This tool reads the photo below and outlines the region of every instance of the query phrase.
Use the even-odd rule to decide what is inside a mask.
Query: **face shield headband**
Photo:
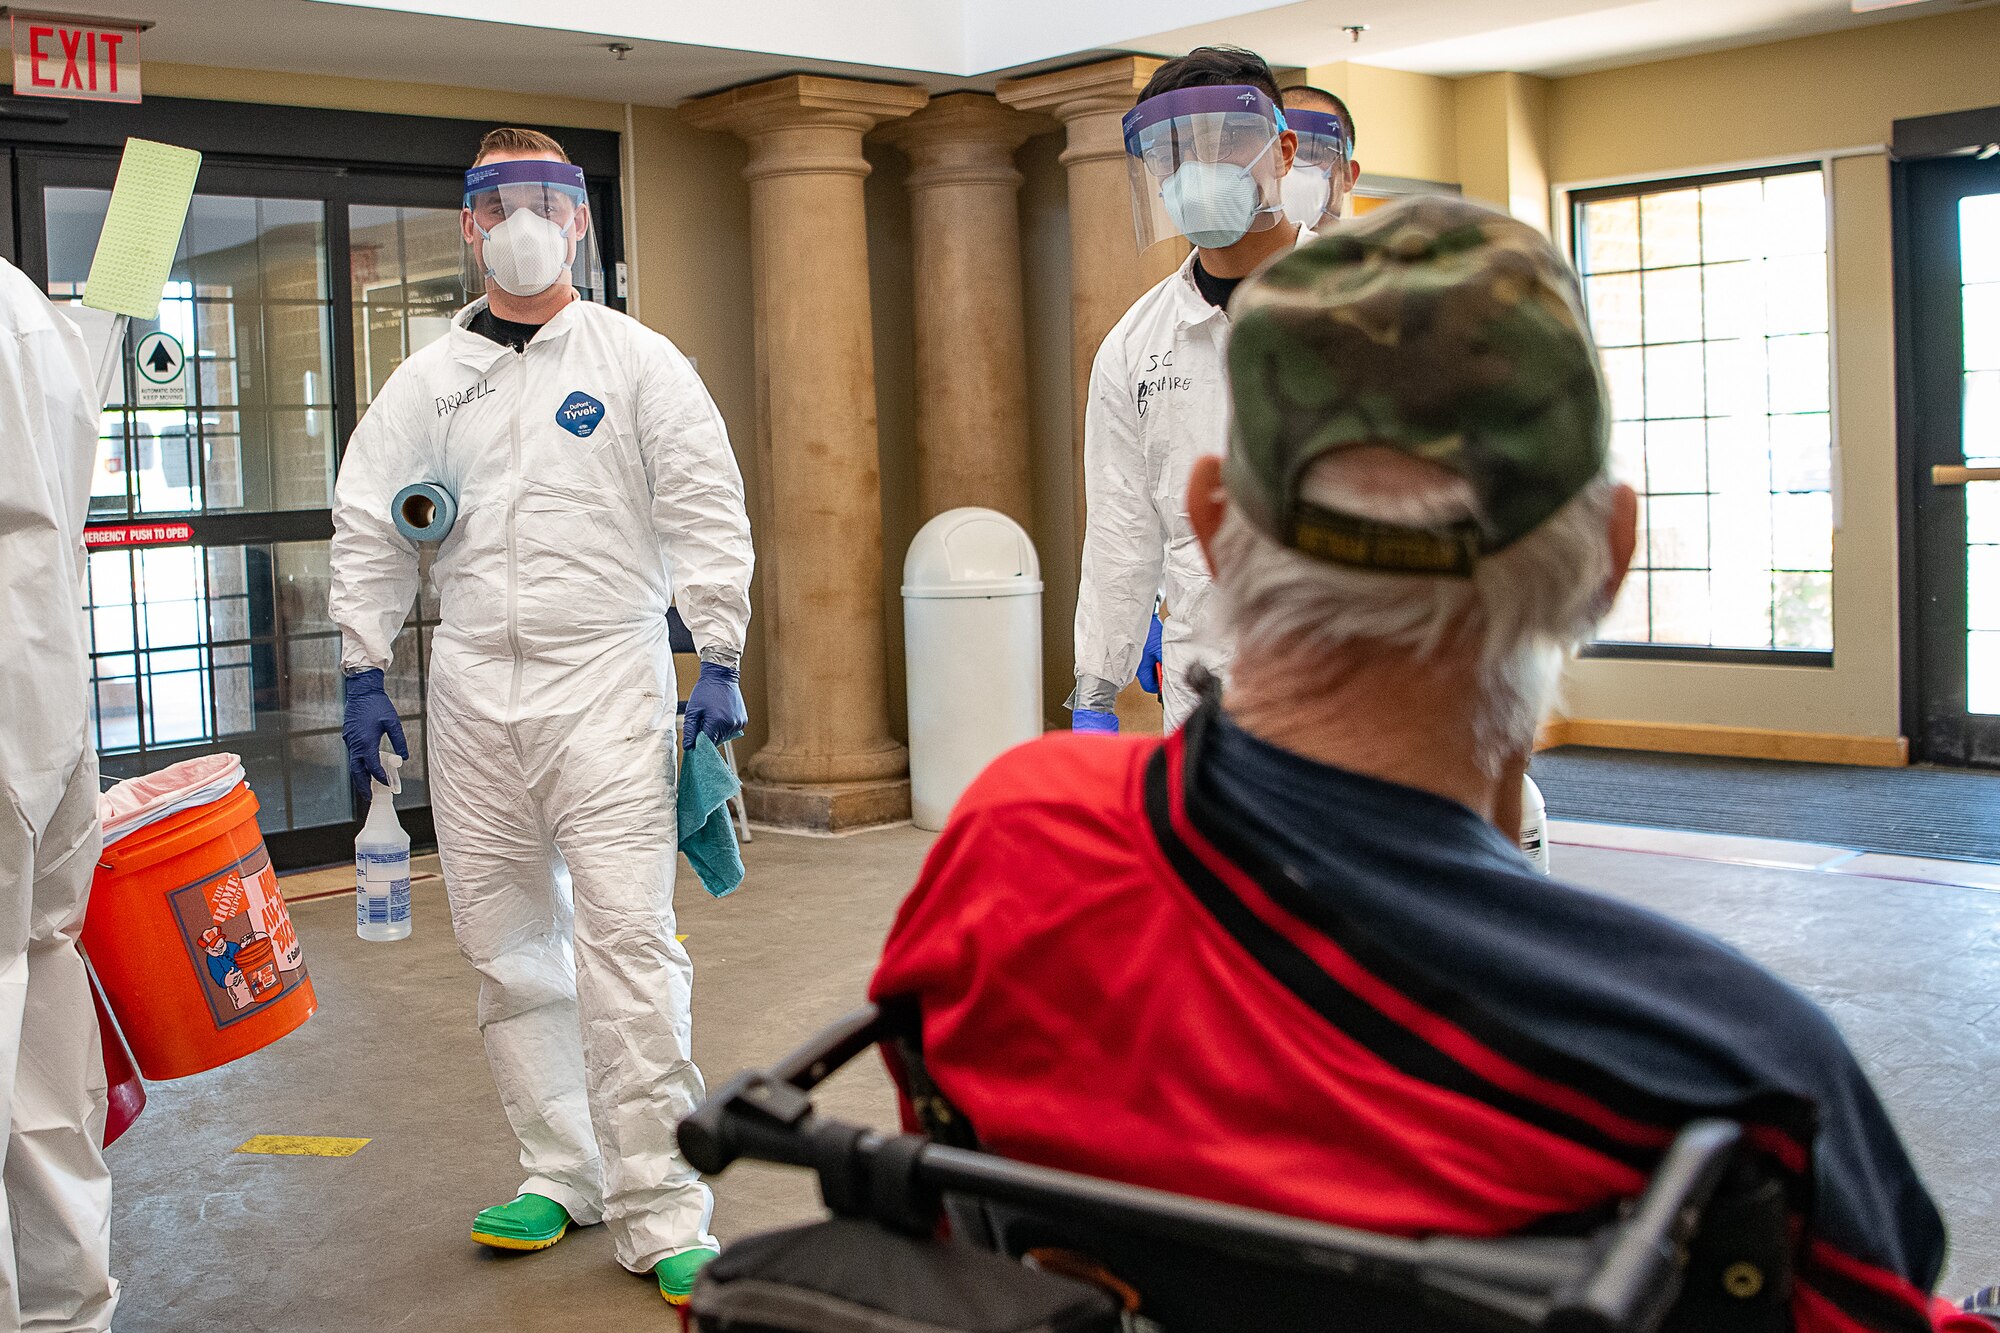
[[[1176,120],[1195,122],[1197,118],[1258,116],[1270,123],[1269,135],[1273,136],[1289,127],[1286,115],[1262,90],[1246,85],[1214,85],[1176,90],[1150,98],[1134,107],[1123,117],[1122,126],[1126,150],[1131,156],[1144,158],[1154,146],[1163,143],[1157,127]]]
[[[478,242],[466,247],[466,284],[469,294],[487,290],[490,284],[519,297],[533,296],[556,284],[567,269],[575,286],[587,291],[596,287],[597,255],[588,223],[588,194],[581,168],[564,162],[538,160],[497,162],[474,167],[466,173],[463,204]]]
[[[1342,119],[1336,114],[1293,109],[1286,116],[1299,141],[1292,169],[1281,185],[1287,218],[1312,231],[1340,217],[1348,187],[1348,164],[1351,159],[1351,145]]]
[[[1220,248],[1283,221],[1278,182],[1285,169],[1282,155],[1274,151],[1287,127],[1285,115],[1264,92],[1248,85],[1220,85],[1176,90],[1146,100],[1126,114],[1123,123],[1139,248],[1179,234],[1202,248]]]
[[[501,161],[473,167],[465,173],[464,207],[474,210],[476,197],[504,186],[545,186],[569,194],[579,205],[587,200],[584,172],[581,168],[569,163],[545,160]]]
[[[1295,164],[1311,165],[1323,169],[1332,169],[1336,161],[1342,166],[1351,160],[1351,148],[1343,122],[1337,114],[1317,112],[1296,108],[1286,113],[1288,126],[1297,133],[1298,143]]]

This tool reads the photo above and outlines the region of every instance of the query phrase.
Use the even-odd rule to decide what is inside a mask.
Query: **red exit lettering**
[[[139,101],[136,28],[77,23],[56,18],[16,14],[12,19],[16,92],[30,95],[109,101]]]
[[[185,522],[143,525],[132,524],[91,527],[84,529],[84,541],[89,549],[189,543],[193,540],[193,527]]]

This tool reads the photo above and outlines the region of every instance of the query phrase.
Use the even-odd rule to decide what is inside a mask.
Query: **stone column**
[[[1026,361],[1017,191],[1023,178],[1013,165],[1013,154],[1030,136],[1054,127],[1050,121],[1008,109],[987,94],[957,93],[934,99],[925,109],[878,134],[907,153],[913,225],[919,518],[926,520],[953,507],[975,505],[996,509],[1032,529],[1032,483],[1026,412]]]
[[[1186,241],[1163,242],[1142,252],[1137,248],[1121,122],[1161,60],[1134,56],[999,83],[998,100],[1018,110],[1047,112],[1064,126],[1067,145],[1059,160],[1066,166],[1071,252],[1073,382],[1073,448],[1076,475],[1075,504],[1079,545],[1084,531],[1085,505],[1081,476],[1084,436],[1084,409],[1091,366],[1100,342],[1136,299],[1186,259]]]
[[[1073,496],[1077,550],[1068,566],[1044,552],[1044,566],[1052,579],[1075,574],[1087,521],[1083,471],[1085,406],[1092,362],[1105,335],[1143,293],[1177,268],[1189,252],[1185,240],[1164,241],[1142,252],[1137,247],[1121,122],[1161,60],[1134,56],[999,83],[998,100],[1019,110],[1045,112],[1064,125],[1067,146],[1059,158],[1066,168],[1072,287],[1073,429]],[[1118,702],[1122,728],[1128,732],[1159,732],[1162,714],[1157,700],[1129,684]]]
[[[907,751],[889,735],[882,583],[882,523],[864,189],[863,136],[879,123],[909,116],[929,99],[919,87],[795,75],[719,94],[682,106],[681,117],[695,128],[732,132],[748,142],[760,407],[767,499],[756,530],[764,601],[758,609],[767,657],[768,742],[749,763],[747,795],[753,819],[829,831],[908,815]]]

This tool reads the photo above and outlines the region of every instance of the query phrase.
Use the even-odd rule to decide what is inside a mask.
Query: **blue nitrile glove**
[[[1161,694],[1160,672],[1162,663],[1162,645],[1163,625],[1156,612],[1152,619],[1135,679],[1144,691],[1157,696]]]
[[[1119,726],[1117,715],[1113,712],[1087,709],[1073,709],[1072,731],[1080,733],[1118,734]]]
[[[408,760],[409,751],[398,715],[385,690],[383,670],[372,669],[346,676],[343,734],[349,758],[351,779],[358,790],[367,792],[370,780],[389,786],[389,779],[379,759],[380,739],[386,734],[399,757]]]
[[[747,710],[739,688],[737,669],[716,662],[703,660],[699,676],[688,697],[683,728],[683,748],[692,750],[697,736],[705,734],[718,746],[743,733],[748,721]]]

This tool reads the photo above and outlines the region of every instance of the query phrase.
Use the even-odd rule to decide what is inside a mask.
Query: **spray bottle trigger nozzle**
[[[405,761],[390,747],[385,736],[380,748],[379,761],[388,777],[386,788],[392,795],[400,794],[401,790],[400,768]]]

